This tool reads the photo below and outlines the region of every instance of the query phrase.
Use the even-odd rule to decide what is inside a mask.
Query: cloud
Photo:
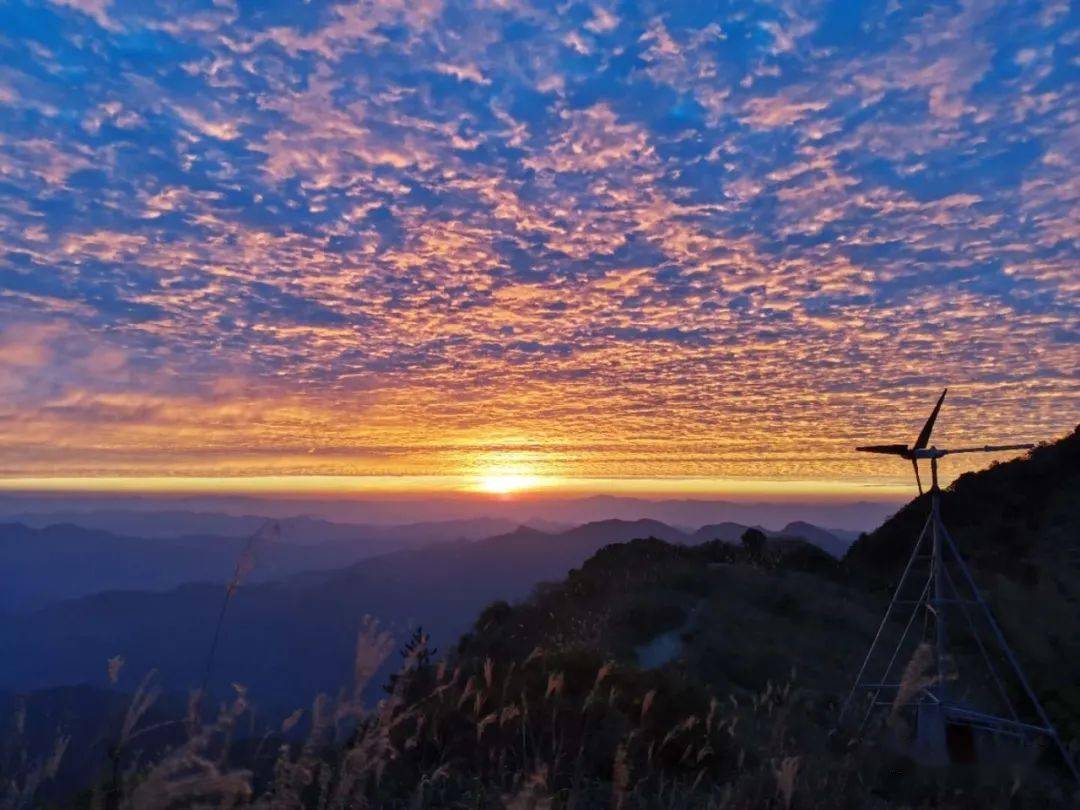
[[[6,120],[0,138],[0,353],[6,402],[0,412],[0,465],[6,473],[226,473],[451,474],[522,441],[541,470],[563,475],[891,477],[871,459],[851,459],[849,446],[866,437],[895,435],[897,413],[920,412],[944,376],[962,397],[945,428],[957,439],[1032,440],[1069,430],[1079,368],[1075,345],[1080,204],[1074,78],[1064,57],[1076,26],[1059,8],[973,2],[867,8],[856,23],[815,8],[768,4],[709,14],[674,7],[421,0],[407,3],[213,5],[196,11],[89,3],[30,8],[10,35],[0,85]]]
[[[592,8],[592,17],[585,23],[584,27],[595,34],[602,34],[613,31],[619,26],[620,20],[618,16],[609,9],[599,5],[594,5]]]
[[[44,367],[52,361],[54,354],[51,344],[53,340],[62,333],[62,328],[55,324],[45,323],[31,323],[9,322],[0,333],[0,365],[7,367],[11,373],[19,369]]]
[[[757,127],[772,128],[792,125],[827,107],[827,103],[822,101],[797,101],[781,96],[751,98],[746,104],[742,120],[749,125]]]
[[[364,46],[382,46],[390,41],[382,29],[395,25],[403,25],[415,33],[428,28],[438,19],[442,10],[442,0],[368,0],[358,3],[342,3],[331,8],[328,23],[312,32],[305,32],[290,26],[274,26],[252,38],[252,43],[273,42],[292,55],[311,52],[331,61],[337,62],[354,49]]]
[[[93,19],[98,25],[107,30],[112,31],[119,30],[119,26],[110,16],[109,9],[112,4],[111,0],[49,0],[55,5],[73,9]]]
[[[654,161],[655,157],[646,132],[636,124],[620,122],[611,106],[598,104],[582,110],[563,110],[561,114],[564,124],[562,133],[543,152],[527,159],[526,166],[538,169],[549,169],[560,172],[597,171],[609,168],[617,164],[631,164],[640,165]]]
[[[175,112],[185,124],[203,134],[217,139],[229,141],[239,138],[241,134],[240,126],[238,121],[220,120],[212,120],[208,118],[199,110],[190,108],[176,107]]]
[[[456,65],[444,63],[436,63],[435,68],[438,72],[452,76],[460,81],[470,81],[480,85],[487,85],[491,83],[475,65]]]

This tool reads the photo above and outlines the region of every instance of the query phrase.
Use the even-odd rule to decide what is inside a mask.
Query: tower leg
[[[936,674],[937,679],[934,689],[940,702],[945,703],[947,690],[946,684],[945,661],[947,645],[947,635],[945,612],[947,604],[944,579],[944,556],[943,552],[944,530],[940,516],[940,490],[937,483],[936,464],[934,466],[933,487],[931,491],[932,572],[933,594],[930,604],[934,617],[934,650]]]
[[[989,606],[983,598],[970,572],[950,534],[942,524],[941,534],[966,583],[992,631],[1000,648],[1044,727],[1045,734],[1051,738],[1058,750],[1066,766],[1079,784],[1080,782],[1080,771],[1062,742],[1056,730],[1030,685],[1019,663],[1006,640]]]
[[[850,706],[852,700],[862,681],[868,666],[891,616],[893,609],[898,601],[909,574],[922,546],[932,522],[932,514],[924,524],[883,617],[873,640],[859,669],[852,687],[842,705],[838,720],[842,723]]]

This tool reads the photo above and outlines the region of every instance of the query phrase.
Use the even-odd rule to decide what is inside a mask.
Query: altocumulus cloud
[[[8,475],[142,473],[445,473],[502,447],[545,473],[592,476],[847,476],[881,472],[872,460],[847,458],[853,438],[887,439],[902,409],[920,410],[942,380],[956,384],[962,404],[949,417],[953,437],[1048,438],[1076,423],[1079,210],[1077,49],[1080,36],[1066,2],[754,3],[716,12],[708,4],[419,0],[407,2],[136,2],[132,0],[11,1],[0,12],[0,471]]]

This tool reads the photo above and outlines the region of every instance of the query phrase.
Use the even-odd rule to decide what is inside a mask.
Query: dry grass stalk
[[[362,691],[392,652],[394,647],[394,641],[391,634],[380,629],[378,620],[366,614],[362,619],[358,635],[354,660],[354,700],[360,700]]]
[[[613,765],[612,775],[613,797],[613,807],[617,810],[621,810],[625,803],[629,794],[631,777],[628,759],[627,745],[623,740],[616,748]]]
[[[565,678],[563,672],[556,672],[549,675],[547,686],[545,694],[545,698],[558,697],[562,695],[565,683]]]
[[[905,666],[894,702],[888,720],[889,725],[896,725],[900,710],[910,704],[915,697],[925,690],[938,683],[939,679],[937,673],[934,669],[934,651],[931,645],[925,642],[920,643]]]
[[[282,734],[288,734],[300,721],[304,713],[303,708],[298,708],[291,713],[281,724],[281,730]]]
[[[775,772],[777,784],[777,791],[784,803],[785,808],[790,808],[795,792],[796,782],[801,760],[800,756],[790,756],[784,758]]]
[[[0,807],[4,810],[19,810],[33,806],[35,797],[42,784],[55,778],[70,741],[70,736],[59,736],[54,742],[51,754],[43,761],[35,763],[23,772],[21,780],[14,774],[4,774],[7,790],[0,794]]]
[[[133,810],[170,810],[180,808],[215,806],[226,809],[251,800],[251,773],[244,770],[222,770],[208,753],[217,744],[223,754],[227,751],[231,733],[237,719],[247,709],[242,689],[238,696],[230,706],[223,710],[216,722],[188,740],[186,744],[166,756],[147,770],[134,789],[121,803],[122,808]],[[133,698],[132,705],[142,705]]]
[[[647,692],[643,699],[641,707],[640,717],[640,721],[643,721],[649,713],[651,709],[657,693],[657,689],[652,689]]]
[[[160,696],[161,689],[155,682],[157,674],[157,670],[150,670],[140,683],[132,697],[125,714],[117,747],[122,748],[130,741],[135,734],[135,730],[139,722]]]
[[[125,662],[124,656],[118,655],[108,659],[107,664],[107,674],[110,684],[115,685],[117,684],[121,670]]]

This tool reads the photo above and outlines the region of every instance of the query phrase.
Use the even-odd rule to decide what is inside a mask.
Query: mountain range
[[[0,519],[37,526],[63,521],[142,537],[158,531],[172,534],[229,534],[227,518],[291,518],[299,516],[334,523],[367,526],[396,526],[400,524],[499,519],[513,526],[524,524],[553,530],[552,515],[563,528],[608,519],[655,519],[673,526],[687,527],[726,522],[766,526],[773,530],[796,520],[858,532],[874,528],[904,503],[902,498],[880,495],[868,488],[865,500],[840,502],[804,499],[757,501],[720,500],[706,497],[670,499],[605,495],[571,496],[520,493],[506,498],[463,494],[448,496],[364,498],[218,495],[176,496],[79,494],[0,494]],[[154,515],[169,514],[168,522],[155,519]]]
[[[21,523],[0,523],[0,613],[30,610],[58,600],[118,589],[161,590],[192,582],[228,582],[248,537],[269,521],[263,516],[230,516],[222,513],[150,513],[131,510],[79,513],[60,513],[54,517],[81,522],[50,522],[47,513],[37,516],[34,527]],[[569,529],[549,521],[522,527],[502,519],[489,518],[387,526],[334,523],[304,516],[276,520],[281,539],[261,548],[249,581],[262,583],[305,571],[341,568],[366,558],[453,541],[468,541],[527,531],[555,536]],[[855,537],[853,532],[826,530],[800,521],[768,534],[804,537],[839,557]],[[691,533],[656,522],[657,536],[677,542],[695,542],[717,538],[736,542],[748,526],[732,523],[709,525]],[[217,530],[218,534],[175,534],[178,526],[188,528],[194,525]],[[142,531],[138,536],[96,528],[100,524]]]
[[[381,524],[337,522],[306,515],[274,516],[263,514],[236,514],[173,509],[148,511],[133,509],[63,509],[51,511],[13,512],[5,517],[5,522],[22,524],[34,528],[65,524],[130,536],[155,539],[172,539],[193,536],[247,537],[271,519],[278,523],[283,540],[302,545],[330,542],[361,542],[385,546],[387,550],[399,550],[406,547],[456,539],[480,539],[513,530],[522,523],[505,518],[482,517],[397,524]],[[566,529],[571,525],[533,519],[527,525],[551,531]]]
[[[447,542],[375,556],[335,570],[308,571],[242,586],[230,604],[213,670],[220,674],[211,686],[225,691],[234,680],[247,684],[264,702],[284,710],[341,681],[352,665],[353,647],[364,615],[375,616],[401,638],[412,626],[423,625],[441,645],[457,639],[482,608],[493,601],[523,599],[537,583],[559,579],[603,547],[642,536],[680,544],[736,540],[748,527],[730,523],[706,526],[691,534],[653,520],[606,520],[555,534],[528,527],[476,541]],[[183,566],[212,566],[219,572],[215,582],[185,584],[167,590],[104,590],[28,612],[0,628],[0,658],[10,663],[0,671],[0,688],[27,689],[74,683],[104,684],[106,659],[122,654],[127,678],[137,678],[151,668],[159,669],[168,688],[185,689],[199,682],[227,580],[233,570],[227,554],[237,552],[240,539],[220,540],[215,554],[187,554],[191,546],[165,545],[166,559],[179,560],[174,568],[156,576],[181,576]],[[125,577],[153,576],[152,555],[139,553],[153,542],[103,535],[75,535],[66,544],[52,536],[69,537],[70,526],[41,530],[11,529],[10,546],[42,544],[37,564],[57,570],[56,588],[93,565],[107,572],[111,559],[130,552],[136,561],[122,566]],[[302,547],[284,544],[268,560],[275,567],[263,576],[282,573],[306,554],[309,567],[342,552],[340,543]],[[35,562],[13,556],[7,570],[15,596],[27,599],[26,588],[44,578],[26,576]],[[93,540],[100,552],[85,551],[78,541]],[[812,526],[818,538],[828,535],[834,545],[845,541]]]
[[[29,610],[57,600],[117,589],[162,590],[190,582],[226,582],[232,577],[237,560],[249,537],[269,521],[265,517],[186,513],[94,512],[40,515],[31,523],[0,523],[0,613]],[[259,548],[257,564],[249,575],[252,582],[269,581],[305,571],[341,568],[368,557],[445,542],[478,539],[513,530],[517,525],[501,519],[476,519],[388,526],[341,524],[303,517],[277,519],[281,539]],[[178,533],[178,528],[202,527],[217,533]],[[103,529],[98,526],[119,526],[132,534]]]

